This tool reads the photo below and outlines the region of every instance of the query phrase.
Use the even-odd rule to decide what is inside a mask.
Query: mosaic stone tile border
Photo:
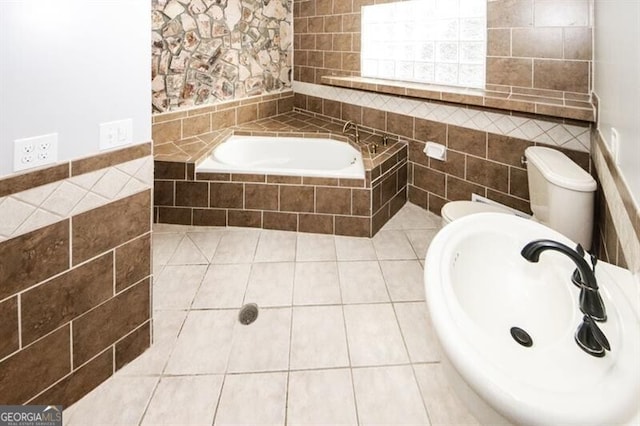
[[[170,111],[190,106],[216,103],[222,101],[278,91],[291,86],[293,29],[292,24],[292,1],[190,0],[153,0],[152,5],[152,103],[155,111]]]
[[[142,146],[136,146],[105,154],[54,166],[53,170],[62,170],[53,181],[33,181],[30,176],[43,174],[39,171],[31,172],[24,175],[9,177],[5,181],[14,181],[13,190],[7,188],[0,200],[0,215],[3,219],[0,225],[0,242],[17,237],[58,222],[68,217],[92,210],[112,202],[152,188],[153,184],[153,159],[151,155],[151,144],[147,143]],[[125,161],[119,164],[117,158]],[[22,184],[28,181],[33,184]]]
[[[292,86],[295,93],[391,112],[481,131],[512,137],[583,152],[589,152],[590,140],[590,126],[583,126],[555,121],[529,118],[492,111],[486,111],[426,101],[421,101],[343,88],[333,87],[295,81]]]

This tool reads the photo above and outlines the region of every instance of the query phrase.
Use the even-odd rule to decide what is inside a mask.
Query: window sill
[[[505,110],[591,122],[595,122],[595,110],[592,103],[560,98],[549,98],[536,96],[490,91],[479,89],[468,89],[446,86],[434,85],[406,82],[398,82],[387,80],[359,77],[347,77],[323,76],[321,82],[326,85],[362,90],[429,100],[434,100],[473,106]]]

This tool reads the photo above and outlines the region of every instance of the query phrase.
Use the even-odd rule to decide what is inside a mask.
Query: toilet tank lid
[[[597,186],[596,182],[592,176],[579,166],[563,153],[554,149],[535,146],[537,147],[528,147],[525,151],[525,155],[528,161],[538,168],[544,177],[555,185],[572,190],[584,192],[595,191]]]

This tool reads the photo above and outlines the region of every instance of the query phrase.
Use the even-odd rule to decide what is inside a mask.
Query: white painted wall
[[[600,99],[600,108],[599,127],[606,142],[611,144],[611,127],[617,128],[620,135],[620,169],[632,193],[637,204],[640,204],[640,0],[595,0],[594,55],[594,91]]]
[[[98,153],[99,123],[129,118],[133,119],[133,143],[143,143],[151,140],[150,33],[150,0],[0,0],[0,177],[13,173],[13,140],[55,132],[59,133],[59,161],[65,161]]]

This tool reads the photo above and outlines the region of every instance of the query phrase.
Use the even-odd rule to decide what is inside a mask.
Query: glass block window
[[[362,36],[361,69],[362,76],[385,79],[477,88],[484,88],[485,82],[486,36],[486,0],[410,0],[362,7]]]

